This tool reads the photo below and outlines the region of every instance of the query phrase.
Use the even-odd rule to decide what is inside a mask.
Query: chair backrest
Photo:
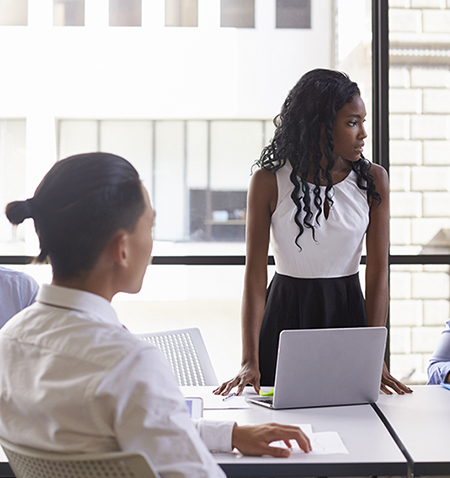
[[[8,459],[16,478],[146,478],[160,478],[159,474],[153,467],[145,453],[139,452],[128,453],[124,452],[117,452],[93,454],[67,454],[51,453],[17,445],[0,438],[0,443]]]
[[[199,328],[186,328],[177,330],[136,335],[141,339],[148,341],[159,348],[164,354],[170,363],[174,374],[178,380],[179,386],[194,386],[219,385],[210,359],[200,332]]]

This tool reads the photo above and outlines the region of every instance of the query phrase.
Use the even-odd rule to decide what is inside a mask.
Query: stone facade
[[[390,171],[391,199],[391,254],[427,254],[450,253],[450,10],[450,0],[390,0],[390,13]],[[412,383],[424,383],[429,358],[449,316],[450,281],[448,265],[398,265],[391,268],[391,370],[394,375]]]

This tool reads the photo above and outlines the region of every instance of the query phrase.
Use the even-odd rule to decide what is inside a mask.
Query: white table
[[[414,393],[407,396],[381,396],[377,403],[379,408],[387,419],[390,425],[407,450],[414,464],[413,469],[415,475],[450,475],[450,391],[439,385],[413,386]]]
[[[311,424],[314,432],[331,431],[338,432],[350,454],[311,455],[303,454],[292,455],[288,458],[253,457],[243,456],[237,453],[229,454],[215,454],[215,458],[228,476],[308,476],[407,475],[407,461],[399,449],[379,417],[370,405],[363,405],[343,407],[332,407],[273,411],[263,407],[252,404],[249,409],[226,410],[204,410],[205,419],[224,420],[234,420],[241,424],[251,424],[271,422],[290,424]],[[196,394],[210,393],[211,388],[205,387],[202,393]]]

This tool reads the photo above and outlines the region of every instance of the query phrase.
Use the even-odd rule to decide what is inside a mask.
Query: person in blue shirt
[[[36,281],[30,275],[4,267],[0,267],[0,328],[12,317],[23,309],[34,303],[39,287]]]
[[[428,384],[450,383],[450,319],[446,322],[447,328],[442,332],[434,352],[429,362],[428,371],[428,377],[429,379]]]

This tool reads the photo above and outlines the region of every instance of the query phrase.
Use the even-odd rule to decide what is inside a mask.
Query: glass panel
[[[450,66],[448,60],[448,48],[442,46],[441,41],[448,32],[445,20],[450,13],[450,5],[438,6],[432,2],[391,2],[389,10],[390,42],[390,177],[391,199],[391,254],[406,254],[421,255],[450,254],[450,157],[448,153],[448,141],[450,137]],[[409,377],[413,383],[424,383],[429,358],[449,316],[449,266],[398,265],[394,267],[391,278],[392,368]]]
[[[109,26],[141,26],[141,0],[109,0]]]
[[[336,38],[335,42],[336,52],[336,69],[347,73],[353,81],[357,82],[361,92],[361,96],[364,101],[367,113],[365,126],[368,136],[364,148],[364,156],[371,161],[379,158],[372,158],[372,142],[373,138],[372,129],[372,64],[371,1],[366,0],[358,2],[350,0],[338,0],[336,14]],[[359,19],[355,23],[355,18]]]
[[[165,26],[186,27],[198,27],[198,0],[165,0]]]
[[[59,150],[58,159],[62,159],[71,155],[95,151],[99,151],[98,134],[98,122],[93,120],[63,120],[59,122]]]
[[[0,0],[0,25],[9,26],[26,26],[28,22],[28,0]]]
[[[255,0],[221,0],[221,27],[250,28],[255,28]]]
[[[152,158],[153,142],[152,130],[153,126],[151,121],[123,121],[116,120],[112,121],[100,121],[100,150],[111,152],[125,158],[132,163],[137,170],[151,196],[152,196],[153,180],[153,162]]]
[[[144,333],[150,331],[160,331],[190,327],[199,327],[219,382],[231,378],[240,367],[240,311],[244,266],[161,266],[153,265],[148,267],[141,292],[135,295],[119,294],[113,299],[113,305],[122,323],[133,333]],[[269,267],[269,278],[273,277],[274,267]]]
[[[391,269],[391,299],[390,303],[391,341],[391,371],[398,379],[402,378],[411,383],[426,383],[428,361],[436,346],[439,337],[449,316],[450,281],[449,277],[450,267],[446,265],[393,265]]]
[[[53,24],[55,26],[84,26],[85,12],[85,0],[54,0],[53,7],[53,13],[54,17]]]
[[[185,183],[185,124],[181,121],[161,121],[156,123],[155,130],[155,172],[154,205],[157,212],[154,233],[156,240],[171,241],[181,241],[187,238],[187,193]]]
[[[0,216],[0,234],[1,254],[24,254],[25,228],[13,228],[3,213],[5,205],[10,202],[19,199],[26,199],[26,182],[27,178],[26,165],[26,121],[17,119],[0,119],[0,202],[2,213]]]
[[[276,28],[311,28],[311,0],[277,0],[276,5]]]

